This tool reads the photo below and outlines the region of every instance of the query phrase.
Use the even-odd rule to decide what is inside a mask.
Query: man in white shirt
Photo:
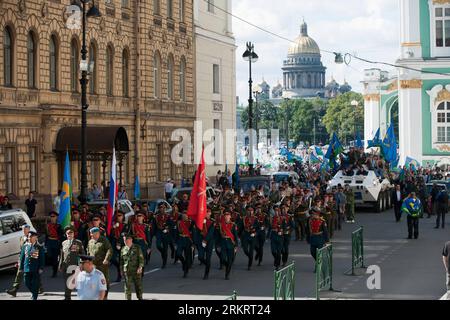
[[[168,179],[166,183],[164,189],[165,187],[165,193],[166,201],[169,201],[171,199],[173,188],[173,181],[172,183],[171,179]]]
[[[107,287],[106,281],[105,277],[102,272],[96,269],[93,263],[93,256],[80,255],[81,265],[82,270],[76,277],[76,285],[77,293],[79,300],[104,300]]]

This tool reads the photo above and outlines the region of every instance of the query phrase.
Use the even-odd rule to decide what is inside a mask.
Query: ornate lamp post
[[[99,17],[101,16],[100,12],[94,3],[86,13],[86,4],[90,2],[90,0],[81,0],[82,6],[82,37],[81,60],[80,64],[81,76],[80,82],[81,86],[81,185],[80,200],[82,204],[87,203],[87,138],[86,134],[87,120],[87,110],[89,106],[87,102],[87,90],[89,65],[87,59],[86,34],[86,19],[92,17]]]
[[[248,109],[249,127],[250,136],[249,137],[249,174],[254,176],[254,168],[253,145],[254,144],[253,137],[253,112],[252,83],[253,83],[252,78],[252,63],[256,63],[259,57],[254,51],[254,46],[251,42],[247,42],[246,46],[246,50],[243,55],[244,61],[249,61],[249,97],[248,101],[249,105]]]

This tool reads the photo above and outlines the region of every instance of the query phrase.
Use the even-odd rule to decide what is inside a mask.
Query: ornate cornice
[[[412,80],[400,80],[400,85],[401,89],[421,89],[423,84],[422,80],[414,79]]]
[[[433,5],[439,4],[440,5],[446,4],[450,4],[450,0],[433,0]]]
[[[378,94],[368,94],[364,95],[364,100],[368,102],[372,101],[376,101],[379,102],[380,100],[380,95]]]
[[[446,144],[442,145],[437,145],[436,148],[438,150],[441,152],[450,152],[450,145]]]
[[[421,43],[419,42],[405,42],[401,43],[401,46],[404,47],[416,47],[421,46]]]
[[[435,101],[438,103],[444,101],[450,101],[450,92],[448,90],[444,89],[440,91],[437,96]]]

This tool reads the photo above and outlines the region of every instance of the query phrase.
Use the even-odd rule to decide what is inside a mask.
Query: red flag
[[[201,160],[199,165],[195,176],[194,185],[191,193],[190,198],[187,214],[196,224],[199,230],[203,230],[203,226],[206,215],[207,204],[206,191],[206,174],[205,169],[204,150],[203,146],[202,151]]]

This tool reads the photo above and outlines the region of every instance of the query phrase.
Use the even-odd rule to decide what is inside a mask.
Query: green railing
[[[332,284],[332,280],[333,266],[332,261],[333,249],[331,243],[322,248],[317,250],[316,261],[316,266],[315,270],[316,274],[316,299],[319,300],[319,293],[323,290],[327,290],[334,291]]]
[[[352,235],[352,258],[351,275],[355,275],[355,269],[358,268],[366,268],[364,264],[364,253],[363,232],[363,227],[360,227],[360,228],[353,232]],[[346,273],[348,274],[350,270],[349,269]]]
[[[284,268],[278,271],[274,271],[274,300],[295,300],[295,264],[293,261],[291,264]]]
[[[232,295],[226,298],[225,300],[229,300],[233,301],[237,300],[237,294],[236,290],[234,290]]]

